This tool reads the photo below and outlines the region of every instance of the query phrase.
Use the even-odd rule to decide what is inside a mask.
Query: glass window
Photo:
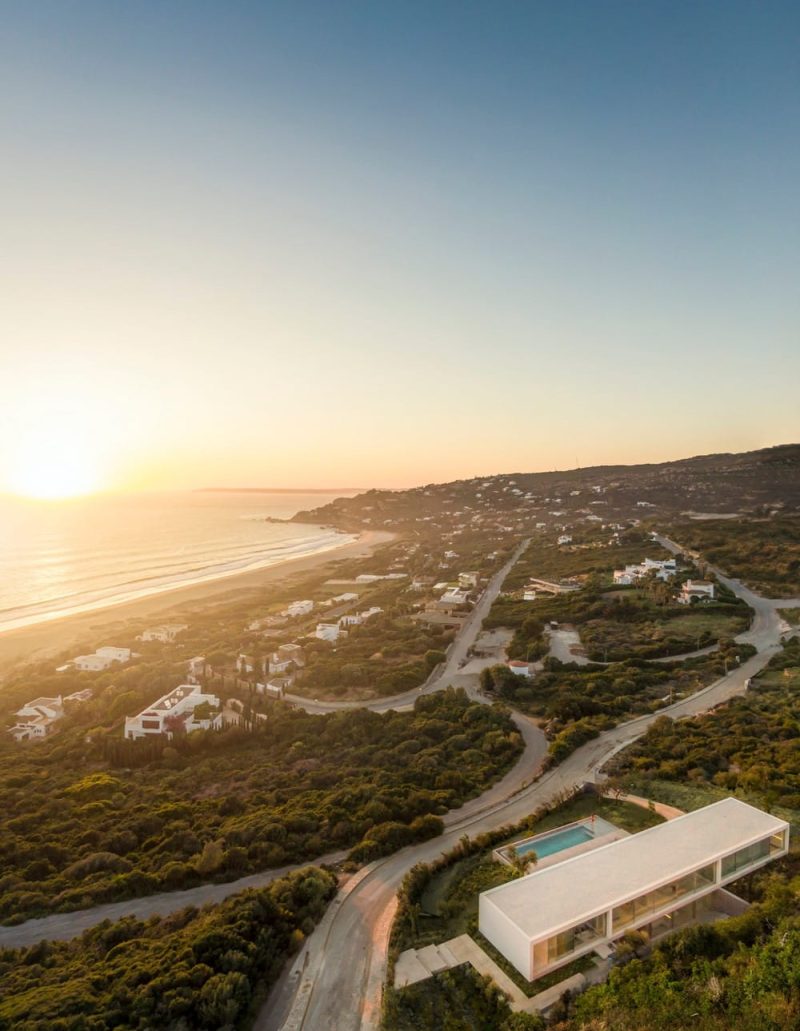
[[[549,964],[599,938],[606,936],[606,917],[604,913],[600,915],[553,936],[547,940],[547,957],[546,962]],[[534,964],[539,966],[540,946],[538,942],[534,947]]]
[[[722,859],[722,876],[727,877],[769,856],[770,851],[774,849],[772,845],[772,838],[766,838],[751,845],[737,851]]]
[[[651,914],[670,906],[676,901],[701,889],[715,883],[714,863],[672,882],[655,889],[615,908],[612,913],[613,928],[614,932],[641,920]]]

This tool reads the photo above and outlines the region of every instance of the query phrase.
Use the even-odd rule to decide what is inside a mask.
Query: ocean
[[[297,512],[322,505],[342,494],[189,492],[182,493],[99,496],[50,503],[0,497],[0,632],[143,597],[253,569],[265,567],[288,558],[305,556],[333,548],[350,539],[331,529],[311,525],[270,523],[266,517],[288,518]]]

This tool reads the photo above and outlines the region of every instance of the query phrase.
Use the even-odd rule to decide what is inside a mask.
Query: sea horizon
[[[266,490],[257,492],[208,492],[182,491],[100,495],[43,504],[5,496],[0,499],[0,561],[6,573],[0,588],[0,633],[142,599],[268,567],[291,558],[306,557],[340,547],[355,538],[316,524],[284,522],[300,511],[326,502],[341,494]],[[280,501],[262,497],[271,493],[280,496]]]

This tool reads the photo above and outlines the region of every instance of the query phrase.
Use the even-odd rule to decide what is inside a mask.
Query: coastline
[[[106,630],[110,633],[127,621],[151,616],[160,618],[180,606],[216,600],[243,589],[258,588],[287,576],[306,573],[330,563],[372,555],[375,549],[393,540],[395,535],[386,531],[369,530],[360,534],[356,540],[351,540],[304,555],[283,559],[264,566],[225,573],[133,599],[102,605],[85,611],[61,615],[48,620],[0,631],[0,669],[24,660],[38,660],[68,648],[89,634],[96,635]]]

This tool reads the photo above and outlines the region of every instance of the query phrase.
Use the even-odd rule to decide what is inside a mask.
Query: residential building
[[[315,635],[318,639],[330,642],[335,642],[344,632],[338,623],[318,623],[316,627]]]
[[[458,575],[458,583],[461,588],[468,589],[477,587],[479,579],[479,572],[465,572]]]
[[[560,546],[568,545],[572,543],[572,536],[567,534],[561,534],[557,539],[557,544]],[[554,512],[550,514],[555,514]]]
[[[447,612],[462,608],[470,602],[470,591],[456,587],[449,587],[444,592],[439,599],[432,603],[434,607],[443,611]]]
[[[535,588],[526,587],[523,592],[523,600],[531,602],[536,600],[537,593]]]
[[[656,578],[665,581],[677,573],[677,564],[674,558],[663,560],[653,560],[646,557],[641,563],[626,565],[624,569],[614,571],[613,578],[614,583],[620,585],[631,585],[653,573]]]
[[[518,660],[512,660],[506,663],[507,667],[516,675],[530,678],[535,674],[531,664]]]
[[[215,695],[204,693],[200,685],[186,684],[173,689],[136,716],[126,717],[124,732],[125,738],[133,740],[151,736],[164,736],[170,739],[176,733],[188,733],[202,729],[217,729],[223,722],[219,699]],[[197,709],[203,710],[197,715]]]
[[[310,614],[313,610],[315,601],[308,599],[291,602],[285,611],[287,616],[294,618]]]
[[[732,901],[741,904],[724,887],[788,852],[789,823],[731,797],[667,822],[538,869],[532,873],[479,895],[479,931],[530,981],[585,954],[607,946],[631,930],[641,930],[652,940],[715,912],[728,912]]]
[[[206,661],[204,656],[197,656],[188,660],[187,667],[187,675],[190,683],[196,683],[205,675],[206,667]]]
[[[294,643],[287,643],[279,646],[277,650],[277,655],[282,659],[292,659],[295,664],[299,665],[303,665],[303,649],[301,645]]]
[[[570,580],[558,582],[532,577],[525,590],[533,590],[541,593],[554,595],[568,593],[579,590],[581,586],[579,582]]]
[[[260,674],[263,670],[263,660],[257,656],[244,653],[240,653],[237,658],[236,663],[236,669],[239,674],[244,675],[255,672]]]
[[[188,625],[184,624],[166,624],[161,626],[148,629],[142,632],[136,639],[145,642],[158,641],[164,643],[173,643],[179,634],[188,629]]]
[[[123,664],[129,661],[134,655],[130,649],[110,646],[105,646],[97,649],[95,653],[88,655],[82,655],[74,658],[69,665],[79,670],[96,672],[108,669],[115,663]]]
[[[677,597],[677,601],[682,604],[690,604],[694,601],[711,600],[715,599],[715,586],[713,582],[702,580],[693,580],[689,579],[682,584],[679,593]]]
[[[26,703],[15,714],[18,720],[17,724],[9,728],[9,733],[18,741],[41,739],[47,736],[52,730],[54,724],[64,716],[64,708],[62,696],[53,697],[38,697]]]

